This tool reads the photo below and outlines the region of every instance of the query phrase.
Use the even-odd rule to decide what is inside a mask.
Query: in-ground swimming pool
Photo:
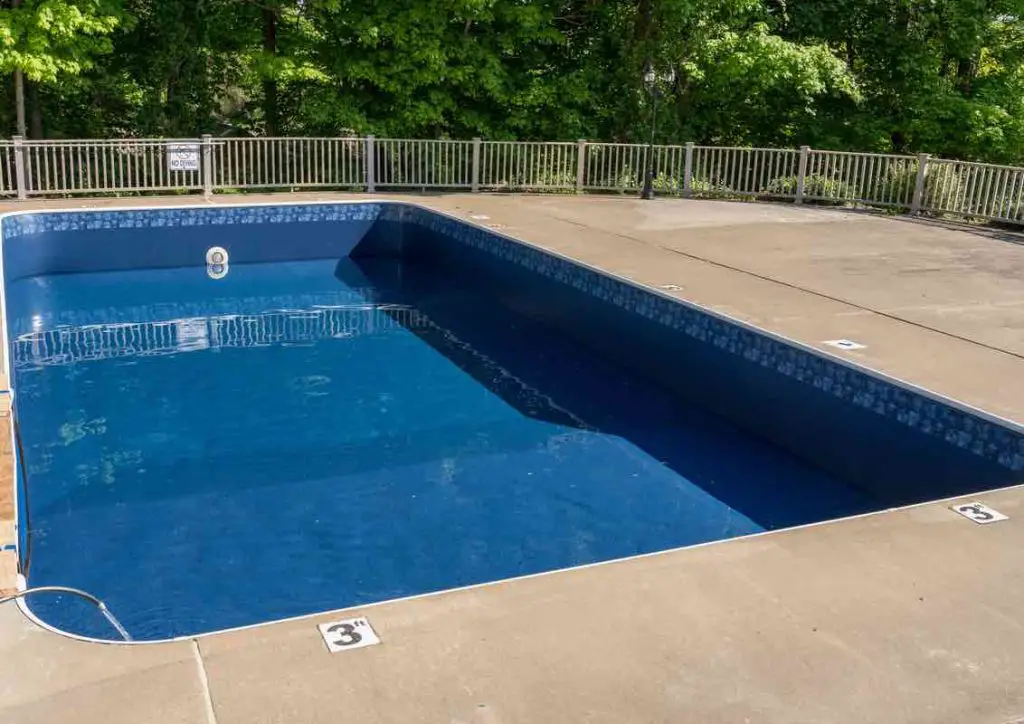
[[[73,585],[103,599],[137,640],[165,639],[603,561],[846,516],[1016,482],[1024,465],[1024,445],[1016,428],[490,232],[409,204],[363,203],[23,214],[2,220],[8,347],[22,464],[18,471],[19,559],[29,585]],[[36,596],[28,605],[43,622],[74,634],[117,639],[95,608],[66,596]],[[206,267],[206,251],[224,246],[231,258],[226,269]]]

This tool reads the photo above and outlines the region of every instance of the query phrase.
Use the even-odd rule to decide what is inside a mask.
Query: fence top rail
[[[454,144],[467,145],[471,145],[475,142],[471,139],[414,139],[398,137],[397,138],[387,137],[385,138],[375,138],[376,143],[398,142],[409,143]]]
[[[741,152],[767,152],[786,153],[796,155],[800,153],[800,149],[786,148],[756,147],[738,146],[717,146],[695,145],[693,149],[698,150],[740,151]]]
[[[951,159],[929,158],[929,164],[953,166],[966,166],[1002,170],[1007,170],[1013,172],[1024,173],[1024,167],[977,162]]]
[[[286,136],[264,137],[240,136],[228,136],[224,137],[215,137],[210,139],[214,144],[234,142],[279,142],[286,141],[290,142],[297,141],[331,141],[364,142],[368,138],[363,136]],[[378,141],[389,140],[399,140],[397,139],[374,139]]]
[[[647,148],[649,144],[643,143],[598,142],[588,142],[585,143],[589,147],[622,148]],[[655,149],[685,149],[685,144],[654,144]]]
[[[816,155],[843,156],[868,157],[889,159],[893,160],[916,161],[917,157],[912,155],[885,153],[864,152],[850,151],[842,151],[822,149],[815,149],[811,148],[810,153]]]
[[[131,138],[97,139],[26,139],[21,142],[24,147],[34,146],[111,146],[131,144],[146,145],[161,145],[183,143],[200,144],[203,139],[196,137],[194,138]],[[3,142],[7,144],[13,144],[13,142]]]
[[[572,141],[516,141],[494,140],[482,140],[482,144],[499,145],[531,145],[535,146],[539,145],[562,146],[576,146],[578,142]],[[588,142],[588,145],[600,145],[600,144]]]

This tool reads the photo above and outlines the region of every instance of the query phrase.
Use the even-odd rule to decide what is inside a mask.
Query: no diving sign
[[[167,145],[167,166],[169,171],[198,171],[200,162],[199,156],[200,152],[199,144],[180,143]]]

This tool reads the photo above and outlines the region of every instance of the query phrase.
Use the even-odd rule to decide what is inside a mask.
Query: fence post
[[[809,146],[804,145],[800,147],[800,155],[799,159],[797,185],[795,201],[796,204],[800,204],[804,201],[805,185],[810,150]]]
[[[480,137],[473,137],[472,160],[472,165],[471,192],[478,192],[480,187],[480,168],[482,141]]]
[[[27,198],[27,194],[24,139],[20,134],[13,137],[15,160],[15,167],[17,191],[17,198],[23,200]]]
[[[203,189],[204,197],[208,198],[212,197],[214,185],[213,180],[212,136],[209,134],[203,134],[201,138],[202,162],[203,184]]]
[[[584,187],[585,181],[586,150],[587,142],[584,138],[577,141],[577,152],[576,189],[577,193],[581,193]]]
[[[367,191],[371,193],[375,192],[375,146],[374,141],[375,139],[373,135],[368,135],[365,140],[365,165],[366,183]]]
[[[910,210],[911,215],[915,215],[919,213],[921,209],[924,195],[927,163],[930,157],[928,153],[920,153],[918,156],[918,167]]]
[[[685,142],[685,149],[684,173],[683,182],[683,195],[686,199],[692,197],[692,180],[694,142]]]

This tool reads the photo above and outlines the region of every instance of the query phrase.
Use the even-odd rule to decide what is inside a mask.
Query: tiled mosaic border
[[[449,217],[414,207],[405,216],[406,221],[440,233],[459,242],[570,286],[757,364],[880,415],[895,419],[908,427],[936,437],[1014,471],[1024,471],[1024,434],[827,358],[729,322],[681,302],[657,294],[543,251]]]
[[[112,229],[301,223],[344,221],[372,221],[380,218],[385,209],[396,209],[392,204],[370,203],[201,207],[134,210],[47,212],[19,214],[6,217],[2,222],[3,238],[10,239],[41,233]]]
[[[104,211],[46,212],[19,214],[3,218],[4,239],[39,233],[120,228],[148,228],[217,225],[300,223],[338,221],[400,220],[434,230],[463,243],[592,295],[743,358],[873,412],[899,421],[908,427],[939,438],[1014,471],[1024,471],[1024,436],[1020,432],[814,353],[714,316],[701,310],[483,229],[423,208],[403,203],[356,203],[205,207]]]

